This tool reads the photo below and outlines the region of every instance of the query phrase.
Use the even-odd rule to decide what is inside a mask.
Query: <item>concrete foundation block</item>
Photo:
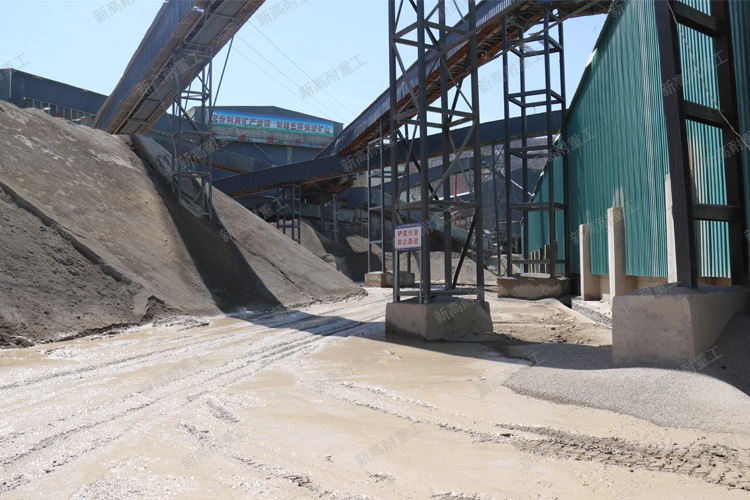
[[[415,273],[403,272],[399,272],[400,279],[399,283],[401,287],[414,287],[416,282],[415,277]]]
[[[628,290],[628,282],[626,274],[625,239],[624,216],[623,207],[616,206],[607,210],[608,224],[608,256],[609,284],[610,296],[612,297],[626,293]]]
[[[649,366],[678,367],[694,360],[712,346],[733,315],[738,312],[747,311],[750,304],[750,291],[743,286],[723,287],[701,286],[697,289],[690,289],[668,284],[644,289],[614,297],[612,315],[613,360],[616,366],[644,365]]]
[[[591,259],[590,236],[590,228],[589,224],[581,224],[579,227],[579,242],[580,282],[581,296],[583,300],[592,300],[599,299],[601,296],[598,277],[591,273]]]
[[[428,340],[438,340],[459,335],[489,333],[493,331],[489,305],[486,301],[481,301],[451,297],[441,297],[428,304],[420,304],[416,298],[386,305],[386,317],[385,321],[386,335],[393,335],[417,338]]]
[[[388,287],[392,287],[393,283],[393,278],[392,273],[377,272],[365,273],[365,286],[384,288]]]
[[[367,286],[383,288],[388,288],[393,287],[393,274],[390,272],[374,272],[365,274],[365,285]],[[400,287],[412,287],[415,283],[415,273],[401,272],[400,275]]]
[[[536,300],[544,298],[557,298],[570,293],[570,280],[565,277],[550,278],[545,275],[539,275],[523,274],[518,276],[506,277],[498,277],[497,281],[498,289],[498,297],[505,298],[515,298],[531,300]]]

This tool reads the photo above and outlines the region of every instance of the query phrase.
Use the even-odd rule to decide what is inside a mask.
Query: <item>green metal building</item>
[[[564,146],[569,162],[569,206],[572,273],[580,273],[578,230],[580,224],[590,224],[591,272],[597,275],[608,275],[607,208],[622,206],[625,216],[626,275],[644,278],[644,283],[667,276],[667,257],[665,177],[669,172],[666,130],[663,103],[664,96],[682,86],[686,99],[717,108],[717,66],[728,62],[724,54],[716,53],[711,38],[680,25],[682,77],[662,85],[654,0],[624,0],[607,18],[567,115],[568,141]],[[687,123],[690,159],[696,203],[724,204],[726,200],[723,166],[724,155],[742,154],[746,201],[750,192],[748,184],[750,157],[746,144],[750,144],[750,1],[730,0],[740,128],[735,145],[723,145],[721,131],[717,128],[694,122]],[[727,222],[695,221],[699,276],[719,284],[730,276]],[[548,170],[555,168],[555,202],[563,199],[562,156],[548,163],[534,191],[532,202],[548,201]],[[531,212],[525,222],[529,225],[529,251],[534,252],[549,244],[548,218],[545,212]],[[556,223],[558,258],[563,259],[563,217],[557,216]],[[709,14],[710,0],[685,0],[687,4]]]

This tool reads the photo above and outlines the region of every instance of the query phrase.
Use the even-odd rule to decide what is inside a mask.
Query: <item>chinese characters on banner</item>
[[[291,119],[288,117],[279,117],[263,115],[258,115],[239,112],[227,111],[216,109],[212,116],[212,123],[216,125],[225,126],[238,126],[256,129],[261,129],[273,131],[278,131],[293,132],[303,134],[312,134],[333,137],[333,123],[306,119]]]
[[[421,225],[418,223],[410,223],[408,224],[401,224],[396,226],[395,233],[395,248],[398,250],[402,250],[421,249],[421,240],[422,236]]]

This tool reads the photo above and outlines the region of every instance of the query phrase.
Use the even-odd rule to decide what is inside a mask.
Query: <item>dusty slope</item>
[[[136,321],[140,318],[131,308],[137,287],[128,288],[85,257],[54,227],[47,225],[36,216],[18,205],[10,195],[0,189],[0,233],[2,264],[0,281],[0,344],[31,345],[31,341],[24,337],[30,333],[47,337],[65,333],[74,334],[82,330],[99,327],[105,324]]]
[[[190,314],[213,314],[241,309],[259,309],[346,297],[361,292],[356,285],[221,193],[215,193],[214,202],[221,226],[197,220],[174,202],[171,192],[130,148],[127,139],[84,127],[75,126],[34,109],[22,109],[0,101],[0,187],[3,191],[2,243],[0,253],[0,341],[15,343],[49,339],[113,324],[138,321],[155,308]]]

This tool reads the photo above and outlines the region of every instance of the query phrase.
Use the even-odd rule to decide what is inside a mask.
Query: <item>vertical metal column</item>
[[[172,186],[181,204],[199,216],[213,219],[212,200],[212,153],[216,148],[212,132],[212,118],[214,107],[212,93],[212,64],[211,59],[204,49],[198,50],[192,49],[188,46],[180,46],[177,60],[187,61],[187,55],[194,61],[204,61],[208,63],[197,73],[192,72],[195,65],[190,65],[191,81],[197,79],[198,89],[194,90],[190,87],[176,94],[172,106],[172,114],[176,117],[173,121],[173,139],[176,145],[176,151],[173,157],[172,172]],[[175,70],[174,75],[176,88],[182,88],[181,75]],[[191,106],[194,111],[190,114]]]
[[[512,226],[513,212],[512,208],[513,202],[511,155],[510,112],[510,103],[508,96],[510,92],[509,87],[508,69],[509,59],[508,51],[504,50],[502,59],[504,71],[503,85],[504,133],[505,131],[503,146],[504,170],[506,198],[505,199],[505,254],[506,276],[510,277],[512,274],[512,258],[513,224]],[[508,16],[502,18],[502,35],[503,47],[507,47],[509,40],[508,32],[509,28]]]
[[[289,228],[291,235],[291,239],[299,243],[301,242],[301,222],[300,218],[301,204],[301,197],[300,186],[295,183],[290,183],[277,186],[277,201],[281,206],[276,212],[276,227],[281,230],[286,235]]]
[[[419,92],[417,96],[417,120],[419,136],[420,196],[419,203],[421,222],[429,221],[430,214],[428,209],[429,189],[429,162],[427,138],[428,134],[427,111],[427,92],[425,91],[427,84],[426,42],[425,9],[424,1],[417,1],[417,8],[418,78],[418,84]],[[422,235],[420,275],[420,303],[430,303],[431,280],[430,265],[430,232]],[[405,175],[409,176],[408,170]]]
[[[338,211],[338,196],[333,194],[330,202],[331,206],[330,213],[327,208],[327,203],[324,205],[325,209],[325,220],[324,231],[332,235],[333,242],[337,244],[339,243]]]
[[[667,133],[667,140],[672,197],[677,279],[680,286],[694,288],[698,286],[697,256],[694,220],[722,221],[728,224],[732,285],[748,285],[748,243],[744,233],[746,227],[741,158],[739,154],[723,155],[727,205],[695,203],[692,171],[688,147],[687,120],[694,121],[721,129],[724,146],[736,140],[735,133],[739,128],[729,2],[716,0],[711,0],[711,15],[674,0],[664,0],[655,3],[655,13],[660,56],[662,82],[664,86],[674,87],[674,91],[664,96],[663,103]],[[677,75],[684,76],[682,72],[679,28],[681,24],[713,39],[715,51],[727,59],[717,67],[718,92],[719,96],[718,109],[686,100],[683,93],[684,84],[674,85]]]
[[[568,151],[564,150],[562,158],[563,194],[563,198],[562,202],[565,207],[563,211],[564,227],[563,234],[564,276],[571,277],[571,261],[570,220],[569,179],[569,158]],[[559,22],[558,27],[558,42],[560,47],[559,58],[559,68],[562,103],[561,110],[561,139],[563,146],[568,144],[567,111],[565,73],[564,42],[563,23]],[[561,21],[558,17],[557,21]]]
[[[380,271],[386,273],[386,226],[385,222],[386,212],[385,208],[386,204],[385,189],[386,179],[390,179],[390,173],[386,173],[384,157],[385,141],[383,135],[383,118],[380,118],[380,136],[368,144],[367,167],[367,225],[368,247],[368,272]],[[374,270],[372,265],[373,245],[380,248],[381,265],[379,270]],[[378,157],[378,166],[374,168],[371,164],[371,156],[372,146],[376,146],[379,152]],[[373,203],[373,180],[378,180],[379,186],[376,202]],[[373,235],[373,222],[374,216],[379,217],[378,232],[379,236]]]
[[[493,142],[491,146],[491,165],[492,171],[493,193],[494,199],[493,204],[495,223],[494,227],[495,239],[495,250],[497,261],[497,269],[498,275],[500,274],[502,255],[501,249],[500,226],[500,216],[498,202],[501,198],[502,192],[498,192],[498,182],[497,173],[499,157],[496,153],[496,146]]]
[[[443,214],[443,232],[444,280],[446,289],[453,289],[452,278],[452,229],[451,212],[447,207]],[[451,141],[450,118],[448,114],[443,114],[441,123],[442,127],[441,133],[442,149],[443,175],[447,174],[450,164],[450,145]],[[445,109],[449,108],[449,81],[447,71],[441,71],[440,75],[441,89],[441,107]],[[443,184],[442,200],[449,200],[451,195],[450,190],[450,178]],[[439,23],[446,26],[446,18],[445,5],[443,4],[439,10]],[[447,31],[440,31],[440,44],[444,46],[447,41]],[[441,55],[440,62],[442,67],[447,67],[447,53]]]
[[[506,196],[505,212],[506,275],[512,275],[513,261],[512,243],[513,239],[513,213],[523,213],[522,249],[524,258],[515,260],[515,264],[522,264],[527,273],[530,265],[542,264],[548,268],[550,277],[554,277],[559,272],[558,265],[563,264],[566,277],[570,272],[570,251],[567,203],[568,183],[566,146],[567,142],[567,129],[565,125],[566,105],[565,99],[563,30],[561,17],[557,16],[548,8],[544,8],[542,15],[542,31],[527,37],[523,25],[506,16],[503,20],[503,42],[506,47],[511,46],[503,54],[505,77],[503,86],[505,122],[504,161]],[[550,159],[563,154],[563,199],[561,204],[555,198],[554,166],[550,161],[547,168],[548,202],[531,202],[529,193],[528,160],[543,158]],[[549,226],[548,236],[551,252],[546,258],[530,258],[528,223],[528,214],[534,211],[546,212]],[[547,123],[545,144],[529,145],[526,125],[527,109],[544,105]],[[540,89],[526,89],[526,75],[527,59],[543,56],[544,62],[545,85]],[[511,111],[510,103],[516,105],[521,112],[521,145],[515,148],[511,143],[509,119]],[[514,157],[521,159],[523,180],[521,200],[514,202],[512,187],[512,161]],[[509,81],[509,57],[511,53],[517,56],[520,72],[519,92],[511,92]],[[562,238],[563,258],[559,260],[557,251],[556,218],[558,211],[563,211],[565,230]],[[552,115],[554,108],[559,106],[563,119],[560,135],[559,144],[555,145],[555,131],[552,127]],[[559,54],[559,92],[553,89],[552,76],[552,54]],[[558,22],[558,40],[551,37],[550,28],[552,22]],[[541,50],[534,48],[533,44],[542,43]]]
[[[398,268],[398,251],[394,251],[394,303],[403,295],[417,295],[420,303],[427,304],[437,295],[476,295],[478,300],[484,300],[484,272],[483,251],[481,151],[479,140],[479,118],[478,53],[475,0],[467,0],[468,13],[456,27],[447,25],[445,14],[445,0],[421,1],[389,0],[389,36],[392,157],[393,179],[393,227],[401,221],[399,210],[409,214],[418,210],[423,229],[419,256],[420,276],[419,292],[400,291]],[[444,290],[433,289],[430,277],[430,212],[442,213],[445,242],[442,249],[446,258]],[[471,201],[450,200],[450,175],[459,167],[462,154],[469,149],[470,142],[474,157]],[[451,216],[453,209],[473,211],[471,227],[455,272],[450,258]],[[442,178],[430,184],[427,136],[430,128],[440,128],[442,136]],[[476,231],[476,289],[456,289],[460,268]],[[401,193],[413,166],[420,175],[420,199],[412,202],[410,194],[402,202]],[[401,46],[417,49],[416,82],[414,74],[407,71],[399,50]],[[453,143],[451,128],[469,123],[470,130],[460,147]],[[453,47],[464,47],[458,68],[448,65],[448,56]],[[399,140],[406,152],[402,178],[395,147]],[[437,82],[428,76],[438,70],[440,90],[434,89]],[[471,82],[469,95],[462,89],[467,76]],[[440,105],[430,105],[439,96]],[[459,103],[470,110],[458,110]],[[425,6],[427,2],[432,6],[428,11]],[[452,103],[448,91],[453,93]],[[451,150],[455,152],[451,161]],[[401,71],[399,80],[397,68]]]
[[[399,220],[398,212],[399,192],[399,183],[398,138],[396,115],[398,108],[397,86],[398,82],[396,69],[397,61],[397,47],[394,39],[396,32],[397,20],[395,0],[388,0],[388,7],[389,17],[388,21],[389,31],[389,97],[390,103],[389,124],[391,151],[391,217],[392,225],[394,232]],[[399,259],[399,254],[394,241],[392,256],[393,274],[393,303],[400,302],[399,277],[400,272]]]
[[[482,159],[480,139],[479,91],[478,72],[478,42],[476,36],[471,36],[470,41],[470,65],[472,69],[471,84],[471,97],[473,116],[473,167],[474,189],[474,201],[476,205],[473,224],[476,228],[475,258],[477,270],[476,282],[477,286],[477,300],[484,301],[484,231],[482,207]],[[472,32],[476,27],[476,6],[474,0],[469,0],[469,28]],[[466,246],[468,248],[471,239],[469,235]],[[457,281],[459,268],[454,281]]]

